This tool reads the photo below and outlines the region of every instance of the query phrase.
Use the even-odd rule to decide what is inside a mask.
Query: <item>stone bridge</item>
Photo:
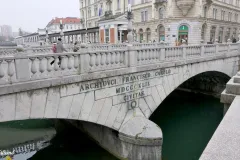
[[[168,47],[155,44],[150,45],[132,44],[111,47],[104,47],[96,48],[90,47],[78,52],[73,52],[57,54],[46,53],[42,54],[39,53],[31,54],[23,52],[0,58],[0,122],[30,119],[43,119],[41,118],[70,120],[73,124],[82,129],[95,139],[100,145],[118,157],[137,160],[144,159],[149,159],[153,160],[161,158],[162,133],[160,128],[148,119],[168,95],[186,81],[200,74],[213,71],[231,77],[236,74],[239,68],[240,44],[237,43],[233,44],[217,44],[193,46]],[[60,64],[58,64],[58,56],[62,59]],[[76,123],[71,120],[79,120],[80,123]],[[56,62],[51,65],[52,60]]]

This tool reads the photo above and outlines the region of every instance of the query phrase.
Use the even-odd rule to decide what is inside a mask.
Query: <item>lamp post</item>
[[[49,42],[48,30],[47,26],[45,30],[46,30],[46,44],[50,43]]]
[[[63,34],[63,31],[64,27],[61,19],[60,22],[60,31],[61,29],[60,36],[63,41],[64,32]]]
[[[86,31],[85,38],[87,44],[88,42],[88,34],[87,31],[88,33],[87,28],[88,30],[87,25],[87,21],[88,13],[86,3],[87,5],[87,0],[85,0],[85,6],[86,10],[85,19],[85,27]]]
[[[133,31],[132,22],[133,16],[131,4],[129,2],[128,7],[127,13],[128,27],[128,33],[127,38],[129,43],[132,43],[133,41]]]

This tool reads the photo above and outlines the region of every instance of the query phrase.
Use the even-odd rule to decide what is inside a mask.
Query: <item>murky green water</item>
[[[221,104],[219,99],[213,97],[200,94],[188,93],[180,91],[173,93],[170,98],[167,98],[150,119],[156,123],[160,126],[163,132],[163,160],[199,160],[200,156],[213,134],[223,117],[223,104]]]
[[[163,160],[197,160],[220,122],[222,118],[223,106],[219,101],[220,100],[211,96],[207,96],[200,94],[181,92],[178,91],[168,97],[161,105],[151,118],[151,120],[158,124],[161,128],[163,132]],[[70,127],[60,134],[57,134],[51,141],[51,145],[38,151],[32,151],[29,153],[20,154],[14,157],[14,160],[23,160],[27,159],[36,160],[41,160],[45,159],[54,160],[73,160],[77,159],[88,160],[118,160],[96,144],[85,135],[75,129]],[[53,129],[51,121],[41,120],[36,121],[22,121],[3,123],[0,124],[0,148],[4,148],[4,146],[26,142],[27,139],[35,139],[44,135],[48,135],[50,136],[55,134],[55,130]]]

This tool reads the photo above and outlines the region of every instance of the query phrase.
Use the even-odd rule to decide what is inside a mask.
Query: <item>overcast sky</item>
[[[1,1],[0,6],[0,25],[11,25],[13,29],[13,31],[17,31],[21,27],[24,31],[35,32],[37,31],[37,28],[45,28],[47,24],[52,18],[57,17],[79,17],[79,0],[0,0]]]

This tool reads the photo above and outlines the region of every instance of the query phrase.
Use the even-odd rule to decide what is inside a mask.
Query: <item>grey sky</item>
[[[22,27],[21,28],[26,31],[35,32],[37,31],[37,28],[44,28],[51,19],[55,17],[79,17],[79,0],[1,0],[0,11],[0,25],[11,25],[13,29],[13,31],[18,31],[18,28]]]

